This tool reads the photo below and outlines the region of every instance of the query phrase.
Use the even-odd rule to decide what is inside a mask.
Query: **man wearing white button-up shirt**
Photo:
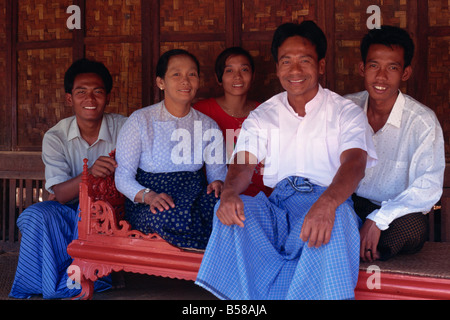
[[[444,143],[442,129],[434,112],[407,95],[401,93],[399,89],[401,83],[408,80],[412,73],[411,61],[414,53],[414,44],[407,32],[397,27],[384,26],[380,29],[374,29],[365,36],[361,44],[362,61],[360,65],[360,72],[364,79],[366,91],[346,96],[364,109],[371,127],[378,158],[378,163],[375,167],[366,169],[365,175],[358,188],[354,197],[356,213],[365,221],[360,231],[361,237],[361,258],[366,261],[372,261],[377,259],[386,260],[399,253],[413,253],[420,250],[427,238],[428,227],[426,214],[440,198],[442,192],[445,163]]]
[[[299,25],[290,23],[281,25],[275,32],[272,44],[272,51],[277,69],[277,75],[286,92],[276,95],[251,112],[243,124],[235,149],[237,161],[230,165],[214,222],[213,231],[205,253],[196,283],[211,291],[219,297],[225,299],[352,299],[358,276],[359,264],[359,220],[354,212],[350,198],[364,174],[365,168],[374,164],[376,157],[366,118],[362,110],[352,102],[319,85],[319,78],[325,70],[326,37],[313,21],[304,21]],[[254,197],[239,195],[249,185],[255,165],[264,160],[264,184],[275,189],[268,199],[262,191]]]

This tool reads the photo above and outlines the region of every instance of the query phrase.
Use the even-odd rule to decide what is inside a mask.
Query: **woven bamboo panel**
[[[118,113],[125,115],[130,115],[133,111],[142,107],[142,75],[141,44],[133,43],[113,43],[109,44],[104,44],[86,48],[86,57],[92,59],[103,62],[110,72],[113,78],[113,89],[111,93],[111,98],[110,103],[106,110],[107,112]]]
[[[60,120],[73,114],[72,109],[64,104],[64,74],[72,62],[72,48],[58,48],[52,49],[26,50],[18,52],[18,144],[21,147],[41,147],[43,134]]]
[[[215,78],[214,67],[216,58],[225,48],[224,42],[162,42],[160,49],[161,54],[172,49],[184,49],[195,55],[199,61],[200,65],[200,86],[196,98],[199,99],[215,97],[223,93],[218,85]]]
[[[161,33],[174,32],[198,33],[221,32],[225,32],[225,1],[217,1],[211,0],[207,1],[197,0],[160,0],[160,17]]]
[[[270,42],[256,41],[246,41],[245,46],[244,44],[245,49],[249,51],[253,58],[255,63],[255,80],[249,95],[253,99],[263,102],[283,90],[276,74],[276,67],[270,52]]]
[[[450,157],[450,107],[449,103],[450,99],[450,36],[437,38],[431,37],[429,40],[428,79],[428,100],[426,104],[436,112],[444,131],[446,153],[447,157]]]
[[[72,39],[72,32],[66,27],[66,23],[70,15],[66,13],[67,8],[74,3],[72,0],[60,0],[56,1],[36,0],[18,0],[18,42],[51,40],[68,39]]]
[[[314,4],[317,1],[280,0],[282,1],[264,0],[242,0],[242,25],[243,31],[271,31],[276,29],[281,24],[287,22],[300,22],[306,19],[315,19]]]
[[[429,8],[428,10],[429,18],[429,25],[433,27],[436,26],[450,26],[450,1],[446,0],[428,0],[428,4]]]
[[[360,40],[336,40],[335,65],[335,91],[342,95],[360,91],[364,89],[363,77],[359,75],[359,69],[358,65],[361,60],[360,47]]]
[[[90,37],[105,36],[139,36],[141,33],[141,0],[106,0],[90,0],[86,2],[86,35]]]
[[[335,24],[336,32],[341,33],[360,31],[365,32],[367,31],[366,21],[372,14],[365,13],[370,5],[378,5],[381,10],[381,24],[385,24],[394,25],[403,28],[407,28],[407,1],[405,0],[335,0]]]

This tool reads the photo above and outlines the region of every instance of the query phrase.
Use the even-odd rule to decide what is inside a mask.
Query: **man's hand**
[[[145,199],[145,203],[149,205],[150,207],[150,211],[155,215],[158,211],[161,212],[168,210],[175,207],[174,201],[173,201],[172,197],[165,193],[159,193],[159,194],[153,191],[152,191],[146,195]]]
[[[225,225],[237,225],[241,227],[245,227],[243,221],[245,221],[244,208],[244,203],[236,192],[232,190],[228,190],[223,192],[221,198],[219,207],[216,213],[220,221]]]
[[[308,242],[308,246],[317,248],[328,243],[330,240],[335,218],[335,213],[336,207],[332,205],[333,201],[328,201],[320,197],[313,205],[305,217],[301,230],[300,237],[304,242]]]
[[[367,262],[371,262],[375,260],[379,259],[380,255],[377,249],[381,233],[381,230],[377,227],[375,222],[369,219],[366,219],[363,225],[360,230],[360,238],[361,243],[360,248],[360,256],[363,261]]]
[[[300,236],[303,241],[309,241],[308,247],[319,247],[328,243],[331,238],[331,233],[334,225],[336,210],[344,201],[350,197],[356,188],[359,182],[364,176],[367,158],[367,153],[360,149],[350,149],[343,152],[340,157],[341,164],[331,184],[315,203],[311,207],[304,220]]]
[[[117,168],[117,163],[113,158],[105,156],[100,156],[95,162],[89,170],[90,173],[95,177],[99,177],[104,178],[114,173],[116,168]]]
[[[223,181],[217,180],[215,180],[207,186],[207,194],[209,194],[213,192],[215,193],[215,197],[218,198],[223,189],[224,184]]]

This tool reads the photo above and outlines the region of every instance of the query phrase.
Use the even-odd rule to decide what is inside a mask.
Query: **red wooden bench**
[[[72,266],[78,267],[81,272],[81,279],[82,293],[75,299],[91,299],[93,295],[93,282],[99,278],[109,275],[113,271],[122,271],[189,280],[195,280],[203,256],[202,253],[183,250],[168,243],[156,234],[144,234],[131,228],[130,224],[124,220],[124,196],[116,190],[113,178],[97,179],[88,173],[87,160],[85,158],[79,197],[80,203],[80,220],[78,226],[78,239],[70,243],[67,250],[74,260]]]
[[[82,293],[75,299],[91,299],[93,295],[93,282],[99,278],[106,276],[113,272],[123,271],[195,281],[199,269],[203,254],[180,249],[169,244],[156,234],[144,234],[131,228],[128,222],[124,221],[124,196],[116,190],[113,177],[98,180],[88,173],[87,160],[85,158],[80,191],[80,221],[78,225],[78,239],[73,241],[67,249],[74,260],[72,266],[78,267],[81,272]],[[429,242],[421,252],[415,255],[397,257],[387,262],[375,262],[371,265],[380,268],[374,272],[369,264],[361,264],[358,283],[355,292],[355,299],[450,299],[450,243],[433,243]],[[437,265],[437,270],[444,271],[429,270],[430,264]]]

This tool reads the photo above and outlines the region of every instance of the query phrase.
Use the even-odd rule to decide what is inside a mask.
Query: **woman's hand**
[[[217,180],[215,180],[207,186],[207,194],[211,194],[214,190],[215,194],[215,197],[218,199],[223,189],[224,184],[223,181]]]
[[[161,193],[159,194],[153,191],[149,192],[151,193],[146,194],[144,201],[150,206],[150,211],[155,215],[158,211],[161,212],[175,207],[174,201],[173,201],[172,197],[165,193]]]

